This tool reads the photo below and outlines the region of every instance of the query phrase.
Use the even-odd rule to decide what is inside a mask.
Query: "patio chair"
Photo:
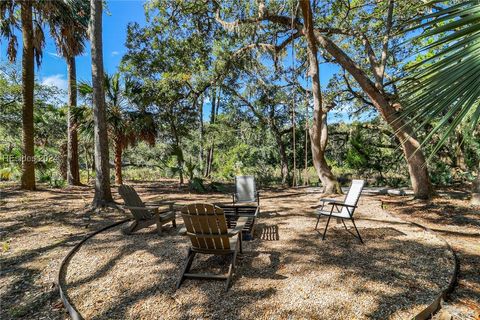
[[[203,279],[226,280],[226,285],[225,289],[228,290],[234,270],[235,270],[237,254],[242,252],[241,232],[248,218],[240,217],[237,224],[234,229],[227,229],[227,225],[223,209],[210,204],[204,204],[198,203],[185,206],[181,211],[185,226],[180,232],[185,234],[190,238],[191,246],[188,250],[187,259],[183,269],[182,274],[177,284],[177,290],[185,279]],[[216,255],[232,255],[227,274],[222,275],[191,273],[190,269],[196,253]]]
[[[354,227],[359,240],[362,244],[363,241],[357,228],[353,217],[361,193],[364,185],[364,180],[352,180],[352,184],[343,202],[338,200],[324,198],[320,200],[321,204],[312,208],[318,208],[316,214],[318,215],[315,230],[317,229],[319,222],[321,216],[327,216],[328,218],[322,238],[324,240],[331,217],[334,217],[341,220],[346,230],[351,233],[347,228],[345,224],[344,220],[347,219],[351,220]],[[352,235],[356,235],[352,233]]]
[[[121,185],[118,189],[119,194],[123,199],[125,203],[124,208],[129,210],[135,219],[126,231],[127,235],[156,223],[158,235],[162,235],[162,226],[168,222],[172,222],[172,226],[176,228],[175,211],[173,207],[173,202],[165,203],[170,207],[166,210],[160,211],[158,205],[148,205],[143,202],[133,187],[126,185]]]
[[[233,204],[240,203],[256,202],[260,206],[260,197],[259,193],[256,189],[255,179],[254,176],[235,176],[235,191],[232,196],[233,196]]]

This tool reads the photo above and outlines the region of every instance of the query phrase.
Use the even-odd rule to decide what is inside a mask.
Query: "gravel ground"
[[[458,258],[460,267],[457,286],[443,306],[442,310],[434,319],[447,319],[480,320],[480,314],[480,206],[474,207],[469,205],[468,198],[469,194],[468,190],[449,190],[439,192],[437,197],[428,202],[415,200],[401,201],[393,199],[384,198],[386,208],[397,216],[409,221],[420,223],[430,228],[438,235],[444,238],[452,247]]]
[[[186,280],[180,289],[175,291],[175,286],[189,246],[188,239],[177,234],[182,222],[176,230],[167,225],[163,236],[157,236],[154,226],[131,236],[123,235],[119,226],[88,241],[73,258],[68,269],[67,284],[69,298],[86,319],[182,319],[193,318],[226,319],[250,318],[263,319],[409,319],[433,300],[435,294],[447,284],[453,268],[452,257],[438,238],[382,211],[378,197],[362,196],[356,222],[366,244],[362,245],[333,220],[324,242],[314,229],[315,221],[311,207],[320,196],[315,188],[262,191],[262,211],[255,230],[255,239],[244,243],[244,253],[238,262],[236,274],[229,292],[224,292],[223,282]],[[51,319],[66,319],[53,282],[61,260],[68,250],[86,234],[123,217],[120,213],[111,210],[88,216],[83,208],[92,199],[89,188],[75,188],[67,191],[46,190],[28,194],[10,189],[3,193],[0,214],[4,249],[2,258],[0,318]],[[177,190],[168,184],[149,184],[136,186],[144,200],[172,199],[179,203],[229,201],[229,197],[221,194],[199,195]],[[202,256],[193,266],[193,270],[224,271],[229,262],[220,257]]]

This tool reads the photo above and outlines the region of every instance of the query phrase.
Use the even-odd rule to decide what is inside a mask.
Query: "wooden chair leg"
[[[233,273],[235,269],[235,263],[237,254],[237,250],[233,253],[232,258],[232,260],[230,265],[229,268],[227,275],[227,279],[226,284],[225,291],[228,291],[233,274]]]
[[[184,275],[189,272],[194,258],[196,253],[194,252],[189,248],[186,262],[180,279],[179,280],[177,284],[177,289],[180,287],[185,278]]]
[[[243,253],[242,242],[242,231],[240,231],[239,236],[239,252],[242,253]]]
[[[160,217],[158,216],[156,220],[157,231],[158,235],[162,235],[162,223]]]
[[[136,221],[133,221],[131,225],[128,228],[126,233],[129,235],[133,233],[133,232],[137,230],[136,229],[138,225],[138,221],[134,220]]]
[[[172,221],[172,224],[173,228],[176,228],[177,225],[176,224],[175,216]]]

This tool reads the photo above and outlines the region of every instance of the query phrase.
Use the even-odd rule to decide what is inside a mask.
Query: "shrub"
[[[189,186],[191,190],[199,193],[203,193],[207,191],[207,190],[203,184],[203,179],[196,177],[195,177],[189,181]]]

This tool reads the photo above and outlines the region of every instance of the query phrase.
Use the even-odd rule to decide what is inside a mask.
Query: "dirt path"
[[[189,317],[238,318],[328,317],[332,319],[353,318],[401,319],[412,315],[430,301],[434,293],[447,283],[452,262],[441,241],[402,221],[393,218],[381,209],[379,199],[375,197],[361,197],[358,225],[366,243],[365,247],[344,230],[336,227],[329,229],[326,241],[322,241],[313,229],[315,221],[310,208],[318,198],[318,194],[308,194],[305,189],[289,190],[262,192],[262,214],[257,226],[255,240],[245,243],[245,254],[226,300],[220,283],[187,281],[178,292],[173,290],[188,244],[185,238],[177,235],[176,230],[166,228],[166,235],[158,238],[153,229],[126,238],[118,228],[100,236],[84,247],[72,261],[67,278],[71,299],[88,318],[100,319],[123,318],[150,318],[163,314],[180,319]],[[66,190],[48,190],[26,193],[7,187],[2,189],[0,213],[1,239],[3,245],[0,285],[1,303],[0,318],[51,319],[64,319],[66,316],[54,283],[59,264],[66,252],[86,234],[112,222],[124,218],[123,214],[112,210],[89,216],[84,207],[89,204],[92,194],[90,188],[74,188]],[[198,201],[228,201],[230,196],[219,194],[199,195],[180,190],[167,183],[143,184],[136,187],[144,200],[170,199],[183,203]],[[221,259],[205,257],[197,264],[196,268],[208,268],[225,265]]]

